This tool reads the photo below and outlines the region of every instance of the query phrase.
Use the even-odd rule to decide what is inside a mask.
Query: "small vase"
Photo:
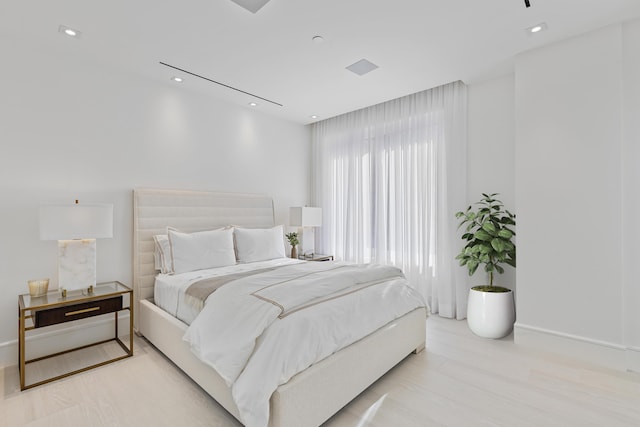
[[[291,253],[291,258],[296,259],[297,259],[297,251],[296,246],[292,246]]]

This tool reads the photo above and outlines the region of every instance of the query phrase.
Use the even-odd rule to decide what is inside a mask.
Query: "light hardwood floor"
[[[461,426],[640,426],[640,374],[614,371],[566,358],[533,351],[514,345],[512,337],[499,340],[486,340],[475,337],[462,322],[432,316],[427,322],[427,349],[417,355],[411,355],[328,421],[324,427]],[[0,371],[0,427],[33,426],[240,426],[238,422],[143,339],[136,338],[135,357],[23,392],[19,391],[17,367],[8,367]]]

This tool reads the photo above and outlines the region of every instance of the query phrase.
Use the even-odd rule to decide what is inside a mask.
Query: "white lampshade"
[[[322,225],[322,209],[317,207],[290,207],[290,226],[307,227],[316,227]]]
[[[109,204],[71,204],[67,205],[44,205],[40,207],[40,216],[39,220],[40,228],[40,240],[69,240],[76,239],[109,238],[113,237],[113,205]]]
[[[66,290],[87,289],[96,284],[96,238],[109,238],[113,236],[113,204],[79,204],[76,200],[76,204],[62,205],[42,205],[40,209],[39,222],[41,240],[58,240],[58,273],[59,287]]]

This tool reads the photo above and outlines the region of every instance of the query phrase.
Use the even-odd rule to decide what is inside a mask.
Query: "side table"
[[[86,290],[69,291],[63,298],[59,292],[51,293],[37,297],[32,297],[28,294],[19,295],[18,299],[19,313],[19,359],[20,389],[24,390],[57,380],[129,357],[133,356],[133,327],[134,323],[133,296],[133,290],[118,281],[97,284],[90,293]],[[109,339],[25,361],[26,341],[26,333],[32,330],[114,312],[115,336]],[[111,359],[27,385],[25,378],[27,364],[82,349],[106,343],[111,341],[117,342],[123,350],[125,354]],[[129,323],[129,340],[128,347],[121,341],[118,335],[118,313],[126,309],[130,312]],[[129,295],[128,307],[123,306],[123,295]]]

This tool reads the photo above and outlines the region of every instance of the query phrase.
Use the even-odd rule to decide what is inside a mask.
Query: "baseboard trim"
[[[73,324],[52,326],[28,332],[26,340],[27,352],[27,359],[35,358],[113,337],[114,331],[114,316],[110,314],[99,318],[92,318],[75,321]],[[17,366],[18,362],[18,340],[14,339],[0,344],[0,367]],[[129,321],[129,311],[122,311],[118,317],[120,335],[128,335]]]
[[[515,344],[534,348],[538,350],[559,354],[614,369],[623,371],[633,369],[629,364],[631,356],[628,348],[623,345],[560,332],[532,326],[516,322],[514,326],[514,340]],[[640,362],[640,353],[636,353],[639,357],[637,361]]]
[[[631,371],[640,373],[640,348],[635,347],[631,347],[626,349],[627,369]]]

